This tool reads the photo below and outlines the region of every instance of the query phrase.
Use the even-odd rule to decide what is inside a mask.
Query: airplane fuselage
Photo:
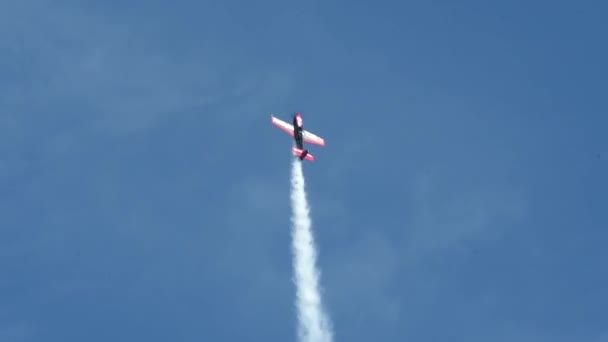
[[[302,134],[303,128],[299,119],[298,121],[298,116],[294,116],[293,120],[294,134],[294,138],[296,145],[297,149],[303,149],[303,132]]]

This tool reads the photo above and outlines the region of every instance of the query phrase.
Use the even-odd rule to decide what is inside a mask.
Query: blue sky
[[[24,0],[0,4],[0,341],[294,341],[296,334],[289,231],[290,138],[269,124],[270,112],[286,118],[294,111],[302,111],[306,128],[326,138],[327,147],[310,147],[317,160],[305,166],[325,301],[334,325],[336,341],[608,341],[607,308],[608,152],[606,90],[606,4],[599,1],[412,2],[284,1],[103,1],[95,2]]]

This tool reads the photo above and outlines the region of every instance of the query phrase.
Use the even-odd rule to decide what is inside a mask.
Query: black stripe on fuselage
[[[296,144],[297,148],[302,149],[303,149],[303,132],[302,134],[303,128],[298,126],[295,117],[294,117],[293,121],[294,133],[294,137]]]

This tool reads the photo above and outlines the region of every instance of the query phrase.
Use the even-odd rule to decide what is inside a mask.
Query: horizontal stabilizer
[[[312,161],[314,160],[314,156],[307,151],[304,151],[295,147],[293,147],[292,150],[293,154],[299,157],[302,159],[304,158],[310,161]],[[304,157],[301,156],[305,155],[304,156]]]

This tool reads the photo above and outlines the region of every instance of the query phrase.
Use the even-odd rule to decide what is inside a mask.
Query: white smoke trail
[[[323,310],[319,288],[319,273],[316,268],[316,253],[305,189],[305,184],[301,161],[295,158],[292,166],[291,189],[291,198],[293,214],[292,219],[292,233],[293,261],[297,294],[296,303],[298,314],[298,334],[301,342],[331,342],[333,337],[329,320]]]

